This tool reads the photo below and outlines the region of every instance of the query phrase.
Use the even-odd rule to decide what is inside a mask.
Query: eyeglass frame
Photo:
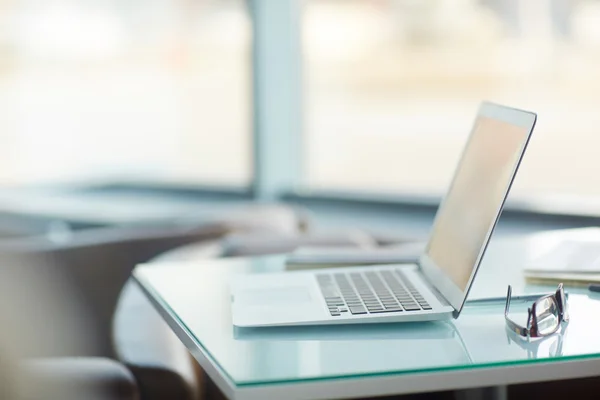
[[[567,296],[564,290],[563,283],[560,283],[555,293],[543,296],[534,301],[533,305],[528,310],[528,315],[526,327],[521,326],[512,320],[508,315],[510,307],[510,303],[512,296],[512,289],[511,285],[508,285],[508,289],[505,308],[505,321],[508,328],[513,332],[523,337],[530,338],[534,338],[545,337],[556,333],[563,323],[569,321],[569,317],[567,307]],[[538,303],[547,299],[552,299],[558,307],[558,322],[555,329],[551,332],[541,334],[538,328],[537,319],[534,317]]]

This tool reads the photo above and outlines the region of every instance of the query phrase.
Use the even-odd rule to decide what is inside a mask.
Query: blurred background
[[[7,186],[75,183],[88,185],[125,182],[195,186],[209,185],[247,187],[253,183],[254,113],[259,105],[253,95],[255,58],[263,54],[252,50],[270,46],[268,41],[285,40],[290,51],[274,60],[281,63],[300,62],[288,76],[299,80],[298,100],[288,104],[298,107],[300,127],[293,128],[301,172],[284,189],[406,194],[441,194],[462,147],[479,100],[485,99],[533,110],[540,114],[538,128],[518,181],[518,193],[525,195],[597,195],[600,191],[595,172],[600,162],[595,154],[600,65],[600,2],[593,0],[426,0],[286,0],[294,14],[288,17],[284,6],[263,18],[252,11],[261,0],[149,0],[105,1],[81,0],[3,0],[0,6],[0,105],[0,182]],[[269,20],[294,19],[293,24],[274,23],[267,37],[253,40],[253,24],[269,24]],[[285,90],[268,96],[290,96]]]
[[[250,180],[251,113],[250,70],[251,33],[250,20],[245,5],[235,1],[165,1],[161,0],[107,1],[67,0],[34,1],[2,1],[1,19],[2,79],[1,101],[2,107],[2,181],[7,184],[92,183],[112,181],[148,181],[193,183],[214,182],[236,185],[248,184]]]

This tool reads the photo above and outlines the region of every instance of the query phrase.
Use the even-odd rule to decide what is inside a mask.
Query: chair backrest
[[[31,352],[38,357],[63,356],[92,356],[115,357],[111,336],[113,314],[121,291],[135,265],[171,248],[194,241],[220,236],[225,232],[222,227],[213,226],[200,229],[129,229],[115,228],[84,231],[75,235],[66,242],[56,243],[44,238],[24,239],[0,245],[0,266],[19,271],[19,278],[29,282],[21,284],[22,292],[12,294],[23,304],[31,299],[35,302],[22,310],[42,334],[42,343],[34,344]],[[56,307],[56,293],[69,293],[69,300]],[[32,282],[44,282],[46,291],[28,287]]]

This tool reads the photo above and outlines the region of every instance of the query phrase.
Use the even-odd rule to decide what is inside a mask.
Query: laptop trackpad
[[[293,304],[303,304],[311,302],[312,300],[309,289],[308,288],[299,286],[291,286],[287,287],[268,288],[258,289],[244,290],[236,294],[235,301],[241,304],[257,306],[259,305],[280,306],[287,306]]]

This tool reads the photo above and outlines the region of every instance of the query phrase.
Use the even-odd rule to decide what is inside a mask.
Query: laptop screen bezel
[[[463,152],[463,156],[457,166],[455,175],[436,213],[430,238],[419,260],[420,268],[429,281],[445,298],[454,309],[454,318],[458,317],[463,307],[488,245],[489,241],[496,226],[513,182],[534,129],[537,117],[535,113],[511,108],[487,102],[483,102],[480,107]],[[474,135],[477,122],[482,116],[506,122],[510,124],[526,128],[526,136],[519,151],[518,158],[512,170],[503,194],[502,200],[497,210],[494,219],[485,235],[484,240],[476,259],[465,290],[461,290],[451,279],[428,255],[432,239],[447,201],[448,196],[453,186],[458,172]]]

